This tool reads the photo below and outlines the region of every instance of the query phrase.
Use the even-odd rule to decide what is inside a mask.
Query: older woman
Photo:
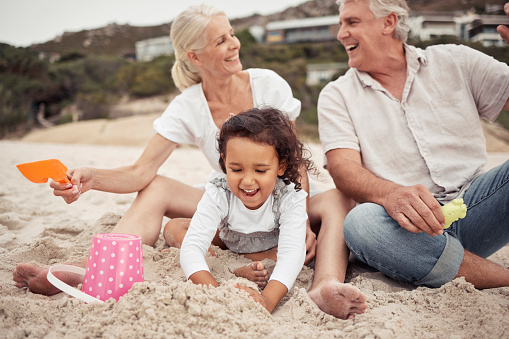
[[[290,86],[273,71],[261,69],[243,70],[239,55],[240,44],[224,12],[206,5],[192,6],[180,14],[172,24],[171,37],[175,50],[176,60],[172,70],[172,78],[182,93],[173,100],[163,114],[154,123],[155,134],[138,160],[132,165],[115,169],[78,168],[67,172],[72,184],[51,183],[55,196],[61,196],[68,204],[76,201],[81,194],[91,189],[116,193],[139,192],[134,203],[114,228],[113,232],[140,235],[145,244],[153,245],[160,236],[162,218],[192,217],[204,192],[203,188],[192,187],[176,180],[158,175],[157,170],[168,158],[179,143],[194,144],[201,149],[214,170],[220,171],[218,163],[219,155],[216,148],[216,133],[231,112],[236,113],[260,106],[271,106],[287,113],[293,121],[300,114],[300,102],[293,97]],[[351,317],[366,310],[365,298],[356,287],[344,283],[349,252],[343,239],[342,224],[347,212],[353,207],[351,202],[336,189],[313,196],[309,200],[309,217],[311,224],[321,226],[317,242],[313,232],[309,229],[307,235],[308,262],[313,258],[316,243],[315,279],[309,295],[323,311],[341,318]],[[13,274],[17,287],[27,287],[35,293],[50,294],[58,292],[46,279],[47,268],[39,267],[29,264],[19,264]],[[250,265],[246,275],[263,273],[263,265]],[[79,284],[71,275],[59,277],[71,284]],[[85,266],[86,260],[78,265]],[[302,187],[308,188],[307,181]]]

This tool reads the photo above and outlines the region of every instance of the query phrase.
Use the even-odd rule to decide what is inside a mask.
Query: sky
[[[112,23],[121,25],[126,24],[134,26],[152,26],[171,22],[182,11],[191,5],[206,3],[225,11],[230,19],[241,18],[256,13],[264,15],[275,13],[306,2],[306,0],[250,0],[246,1],[238,0],[169,0],[0,0],[0,41],[17,47],[26,47],[34,43],[41,43],[51,40],[65,32],[77,32],[82,30],[100,28]]]

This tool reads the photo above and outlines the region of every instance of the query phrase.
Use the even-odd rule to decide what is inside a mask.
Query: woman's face
[[[239,58],[240,42],[234,33],[227,16],[219,15],[212,18],[205,32],[208,41],[204,50],[196,54],[202,77],[211,76],[215,77],[234,74],[242,71],[242,65]]]

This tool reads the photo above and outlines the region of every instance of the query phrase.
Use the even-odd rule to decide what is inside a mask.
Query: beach
[[[461,278],[436,289],[413,286],[395,281],[351,259],[346,281],[358,287],[367,295],[369,309],[352,320],[340,320],[321,312],[306,294],[313,280],[313,268],[305,266],[291,289],[271,315],[232,284],[237,283],[253,286],[251,282],[234,276],[230,271],[250,261],[231,252],[216,248],[217,257],[207,256],[209,267],[222,286],[215,288],[208,288],[187,283],[179,263],[179,249],[166,247],[161,236],[155,246],[143,245],[144,282],[135,284],[132,289],[117,302],[111,299],[102,304],[87,304],[62,292],[50,297],[38,295],[14,286],[11,274],[17,263],[26,262],[47,266],[65,262],[75,262],[88,255],[93,235],[110,231],[135,198],[135,193],[121,195],[92,191],[84,193],[77,202],[69,205],[54,195],[47,184],[35,184],[24,178],[16,168],[17,164],[39,160],[57,158],[70,168],[87,166],[105,168],[112,168],[132,163],[138,158],[152,134],[151,115],[118,119],[117,124],[106,121],[94,121],[54,127],[48,130],[34,132],[19,140],[0,140],[0,151],[2,155],[0,193],[0,338],[89,338],[94,337],[117,338],[166,338],[170,337],[243,338],[261,337],[284,338],[509,338],[509,287],[478,290]],[[177,148],[158,173],[192,185],[204,183],[211,168],[198,149],[187,146]],[[310,143],[309,147],[322,174],[319,189],[335,187],[322,166],[321,145]],[[490,152],[486,169],[497,165],[509,159],[508,152]],[[506,246],[488,259],[509,267],[509,247]],[[269,272],[275,262],[265,260]]]

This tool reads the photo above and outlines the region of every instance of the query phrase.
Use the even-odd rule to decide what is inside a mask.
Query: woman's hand
[[[306,255],[304,264],[308,264],[314,259],[316,252],[315,254],[317,240],[316,235],[311,229],[309,220],[307,221],[306,232]]]
[[[91,189],[92,176],[92,169],[88,168],[80,168],[78,169],[72,169],[67,172],[67,177],[72,183],[60,183],[53,181],[51,181],[49,186],[53,189],[54,196],[61,196],[68,205],[78,200],[81,194]]]

